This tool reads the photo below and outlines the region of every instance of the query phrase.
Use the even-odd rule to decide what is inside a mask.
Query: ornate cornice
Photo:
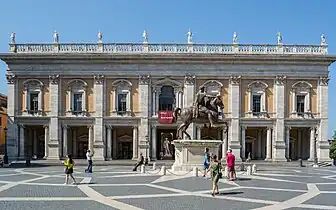
[[[239,85],[241,80],[241,76],[230,76],[229,81],[231,85]]]
[[[279,76],[276,76],[275,80],[275,84],[278,85],[283,85],[286,78],[286,76],[282,76],[278,75]]]
[[[49,75],[49,80],[50,84],[52,84],[57,85],[59,82],[59,75]]]
[[[329,75],[328,77],[320,77],[319,80],[319,85],[322,86],[328,86],[328,83],[330,79]]]
[[[139,84],[143,85],[147,85],[150,84],[151,80],[151,76],[149,75],[139,75]]]
[[[10,84],[14,84],[16,80],[16,76],[13,74],[6,74],[7,83]]]
[[[186,75],[185,78],[184,82],[186,83],[184,84],[190,85],[194,85],[196,80],[196,76],[194,75]]]
[[[103,84],[103,83],[105,76],[103,75],[94,75],[95,84]]]

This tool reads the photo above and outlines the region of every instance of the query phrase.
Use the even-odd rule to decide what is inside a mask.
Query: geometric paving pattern
[[[219,184],[220,194],[213,198],[211,194],[211,180],[201,177],[193,177],[189,174],[175,175],[168,172],[166,176],[158,175],[159,170],[153,170],[143,174],[131,171],[131,167],[108,166],[107,168],[101,167],[94,167],[94,174],[84,174],[84,167],[75,168],[75,178],[79,185],[64,185],[64,167],[54,167],[32,168],[21,169],[0,168],[0,209],[12,210],[21,209],[30,209],[35,210],[44,209],[48,210],[57,209],[110,209],[120,209],[135,210],[146,209],[150,210],[169,209],[240,209],[263,209],[267,210],[288,209],[336,209],[336,168],[300,168],[296,170],[292,168],[265,168],[252,176],[243,175],[238,172],[238,180],[234,182],[221,179]]]

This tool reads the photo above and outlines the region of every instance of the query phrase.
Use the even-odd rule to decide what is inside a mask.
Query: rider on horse
[[[194,103],[195,107],[194,113],[194,117],[196,120],[199,116],[199,112],[202,107],[203,107],[207,108],[209,104],[208,103],[210,102],[210,98],[214,98],[214,96],[206,94],[205,89],[205,87],[201,87],[197,94],[196,94]]]

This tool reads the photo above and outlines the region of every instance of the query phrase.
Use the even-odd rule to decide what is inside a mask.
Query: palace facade
[[[248,158],[275,161],[285,161],[289,159],[313,159],[315,154],[321,162],[329,159],[328,126],[328,97],[329,65],[335,61],[335,57],[328,56],[325,40],[319,45],[284,45],[280,39],[276,45],[254,44],[238,44],[235,39],[233,44],[193,44],[190,39],[188,44],[149,44],[146,37],[145,43],[103,43],[100,33],[98,43],[78,44],[63,44],[58,42],[58,33],[54,38],[54,44],[17,44],[13,33],[9,53],[0,54],[0,58],[7,64],[8,96],[8,148],[10,159],[21,159],[35,155],[39,158],[52,159],[60,159],[70,152],[76,158],[83,158],[87,148],[95,152],[95,160],[128,159],[136,159],[141,152],[153,159],[168,158],[175,153],[172,143],[176,136],[176,130],[179,123],[171,121],[172,111],[176,106],[181,108],[192,106],[195,95],[200,87],[205,87],[207,94],[220,95],[224,103],[223,118],[229,125],[228,132],[213,128],[210,133],[201,121],[193,123],[188,130],[193,139],[218,139],[223,140],[219,156],[223,156],[228,148],[232,149],[239,160]]]

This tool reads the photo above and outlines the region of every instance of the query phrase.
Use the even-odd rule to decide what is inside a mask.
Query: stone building
[[[283,45],[281,36],[276,44],[238,44],[236,33],[232,44],[194,44],[189,33],[188,44],[149,44],[147,34],[143,43],[103,43],[101,32],[98,36],[98,43],[71,44],[59,43],[58,34],[54,34],[54,44],[17,44],[13,32],[9,53],[2,53],[0,57],[7,65],[8,95],[8,135],[10,159],[29,157],[36,154],[38,158],[59,159],[71,152],[75,158],[82,158],[88,148],[95,152],[95,160],[136,159],[141,151],[154,159],[171,157],[174,153],[174,148],[171,142],[176,136],[177,123],[171,121],[172,111],[175,107],[187,107],[193,104],[195,93],[204,86],[208,94],[219,94],[224,102],[225,107],[222,113],[229,126],[227,133],[219,129],[212,129],[210,133],[201,121],[193,123],[188,130],[193,139],[218,139],[223,140],[220,157],[228,148],[232,148],[238,159],[246,159],[249,154],[254,159],[281,161],[300,158],[313,160],[315,152],[320,161],[328,160],[328,95],[329,65],[335,61],[335,57],[328,55],[324,35],[320,45]]]

